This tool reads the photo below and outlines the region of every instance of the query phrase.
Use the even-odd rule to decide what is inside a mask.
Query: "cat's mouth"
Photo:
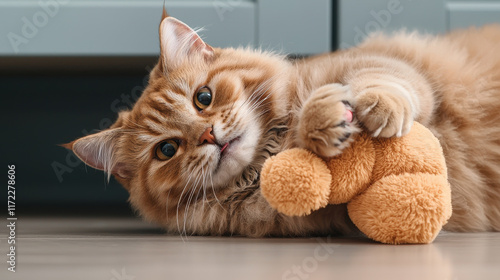
[[[222,175],[226,181],[230,176],[235,174],[231,174],[236,170],[234,169],[239,169],[239,161],[240,163],[237,147],[242,140],[242,136],[240,135],[223,144],[219,144],[219,156],[213,172],[214,174],[214,180],[218,182],[217,178]]]
[[[221,158],[223,157],[230,147],[231,147],[238,142],[241,138],[241,136],[239,136],[233,139],[221,146],[220,151]]]
[[[212,182],[214,186],[219,187],[227,185],[228,181],[241,174],[246,167],[252,162],[255,151],[255,148],[260,137],[260,132],[257,126],[253,125],[249,125],[238,132],[242,133],[230,136],[220,137],[218,142],[214,150],[214,157],[212,157],[210,170],[212,170]]]

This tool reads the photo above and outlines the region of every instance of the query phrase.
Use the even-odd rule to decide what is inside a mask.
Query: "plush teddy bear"
[[[266,160],[261,173],[261,187],[262,193],[272,207],[284,214],[292,216],[302,216],[330,204],[347,203],[348,215],[357,228],[371,239],[387,244],[420,243],[431,243],[451,216],[451,192],[447,177],[447,172],[444,156],[439,142],[429,130],[420,124],[415,122],[409,134],[398,138],[375,138],[363,133],[358,134],[356,139],[340,155],[324,160],[307,150],[297,148],[284,151]]]

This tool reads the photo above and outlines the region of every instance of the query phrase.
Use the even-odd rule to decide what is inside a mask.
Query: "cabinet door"
[[[417,1],[405,0],[339,0],[339,47],[344,48],[359,44],[371,33],[380,31],[389,32],[404,28],[408,30],[418,30],[422,32],[433,33],[440,33],[446,31],[447,28],[445,0],[421,0]]]
[[[334,19],[332,19],[332,0],[260,0],[258,3],[258,23],[259,27],[258,32],[259,44],[262,48],[289,53],[305,55],[310,54],[314,54],[331,51],[332,45],[332,32]]]
[[[480,26],[491,23],[500,23],[500,1],[494,0],[477,2],[471,1],[458,1],[456,0],[451,2],[447,5],[449,13],[449,29],[464,28],[471,26]]]
[[[62,55],[66,56],[81,55],[108,56],[157,56],[159,51],[158,28],[161,16],[163,1],[121,0],[42,0],[38,1],[28,0],[17,0],[13,1],[0,1],[0,55]],[[193,27],[204,27],[202,34],[208,43],[218,47],[255,45],[255,17],[256,3],[250,0],[226,1],[207,0],[185,1],[166,1],[166,6],[169,13]]]

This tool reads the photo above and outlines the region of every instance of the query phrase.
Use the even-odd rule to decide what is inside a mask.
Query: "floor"
[[[362,239],[334,238],[265,239],[202,237],[190,237],[166,236],[161,229],[131,217],[95,218],[49,218],[19,217],[16,226],[16,273],[9,272],[4,260],[0,273],[0,279],[92,279],[115,280],[190,279],[425,279],[500,279],[500,233],[457,234],[453,233],[442,233],[431,245],[404,245],[392,246],[379,244]],[[0,248],[4,256],[8,250],[6,242],[9,233],[2,229]]]

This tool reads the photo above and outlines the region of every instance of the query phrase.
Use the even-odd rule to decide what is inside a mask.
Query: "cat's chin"
[[[260,135],[259,129],[256,127],[249,127],[244,133],[232,139],[228,143],[229,145],[225,148],[220,149],[220,148],[215,151],[218,155],[217,160],[213,162],[212,172],[212,179],[214,187],[223,187],[227,185],[229,181],[241,175],[246,167],[251,164],[254,158],[255,152]]]

